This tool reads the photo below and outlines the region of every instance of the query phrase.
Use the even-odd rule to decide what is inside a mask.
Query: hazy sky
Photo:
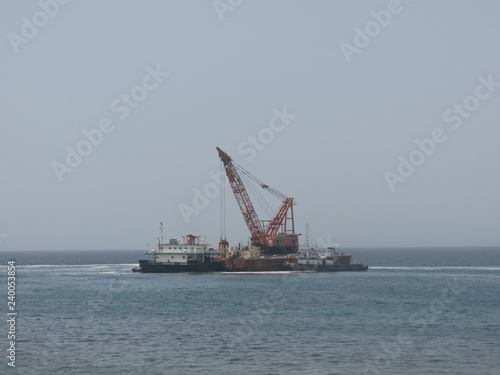
[[[265,0],[131,1],[5,1],[1,2],[0,137],[0,250],[99,249],[142,249],[155,244],[160,220],[166,225],[165,237],[179,237],[188,233],[203,235],[216,246],[220,233],[220,194],[212,176],[221,171],[216,145],[265,183],[296,199],[296,231],[304,235],[307,222],[313,243],[335,243],[345,247],[500,245],[500,104],[500,3],[496,1],[271,1]],[[230,243],[248,238],[248,232],[231,191],[227,192],[227,235]],[[269,197],[276,209],[280,202]]]

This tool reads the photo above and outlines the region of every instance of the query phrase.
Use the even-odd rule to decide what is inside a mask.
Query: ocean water
[[[142,251],[106,251],[2,252],[0,272],[3,280],[2,303],[5,319],[7,310],[7,259],[15,259],[17,263],[16,368],[8,367],[5,354],[0,364],[0,374],[54,375],[103,374],[288,374],[500,374],[500,252],[498,248],[349,249],[356,259],[371,266],[366,273],[286,273],[143,274],[130,272],[141,256]],[[1,350],[6,354],[8,347],[6,319],[2,320]]]

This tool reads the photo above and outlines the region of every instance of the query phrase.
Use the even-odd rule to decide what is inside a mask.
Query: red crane
[[[298,235],[294,233],[293,202],[294,198],[286,196],[261,182],[249,173],[232,161],[231,157],[217,147],[217,150],[224,165],[227,177],[251,235],[252,245],[261,247],[266,253],[289,253],[298,251]],[[238,168],[244,174],[256,182],[263,188],[284,200],[281,206],[273,219],[265,221],[260,221],[255,210],[242,180],[238,172]]]

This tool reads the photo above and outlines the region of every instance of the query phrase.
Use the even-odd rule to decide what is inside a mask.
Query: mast
[[[307,252],[310,248],[309,239],[309,225],[310,224],[306,223],[306,229],[305,242],[305,246]]]
[[[160,222],[160,242],[161,244],[165,243],[163,241],[163,234],[164,226],[162,222]]]

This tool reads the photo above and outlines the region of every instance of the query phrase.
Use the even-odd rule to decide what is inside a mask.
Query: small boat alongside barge
[[[288,262],[287,265],[291,270],[298,271],[321,272],[334,272],[357,271],[367,271],[369,266],[355,262],[351,265],[352,254],[337,253],[334,247],[329,247],[326,252],[321,252],[316,249],[309,249],[299,252],[299,257],[293,262]]]

